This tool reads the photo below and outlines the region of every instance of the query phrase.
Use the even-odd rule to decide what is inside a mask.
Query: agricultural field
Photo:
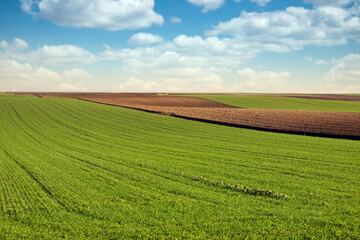
[[[325,138],[266,132],[217,125],[183,119],[120,107],[67,98],[42,98],[34,96],[17,96],[0,95],[0,239],[99,239],[139,238],[178,239],[305,238],[341,238],[360,239],[360,141]]]
[[[100,103],[125,107],[180,117],[200,121],[225,125],[266,131],[279,132],[304,135],[350,139],[360,139],[360,114],[355,112],[315,111],[297,110],[257,109],[249,109],[236,107],[197,97],[187,96],[158,96],[154,94],[96,93],[30,93],[28,94],[44,97],[66,97],[80,99]],[[293,100],[285,97],[278,97],[274,95],[272,101],[283,98]],[[351,106],[351,103],[360,104],[360,102],[349,102]],[[322,100],[305,100],[309,101],[324,101]],[[231,95],[216,95],[219,96],[233,96]],[[352,106],[354,110],[359,110],[354,106]],[[297,100],[303,100],[305,99],[294,99]],[[321,104],[325,105],[326,101]],[[339,101],[330,101],[335,102],[339,103]]]
[[[346,112],[360,112],[360,97],[352,97],[350,102],[348,97],[334,95],[325,97],[321,95],[289,96],[273,95],[275,96],[241,95],[232,95],[213,94],[209,95],[186,95],[189,96],[193,96],[229,105],[237,107],[255,109],[275,109],[298,110],[323,111]],[[347,99],[347,101],[335,100],[340,99],[344,100]]]

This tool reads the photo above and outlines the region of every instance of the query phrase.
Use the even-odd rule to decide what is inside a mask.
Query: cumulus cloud
[[[0,42],[0,49],[4,49],[6,51],[15,51],[24,50],[28,48],[29,47],[26,41],[23,40],[18,38],[16,38],[11,42],[13,43],[8,43],[8,42],[3,40],[3,41]]]
[[[34,67],[27,63],[22,64],[16,61],[10,60],[2,60],[0,63],[0,84],[2,91],[6,90],[10,91],[15,90],[24,90],[28,91],[35,90],[44,90],[51,85],[53,81],[61,80],[61,76],[57,73],[42,67]]]
[[[208,91],[213,92],[219,92],[226,91],[226,86],[224,86],[223,81],[221,77],[215,74],[205,70],[198,68],[181,68],[173,72],[166,70],[160,75],[156,76],[156,80],[151,81],[147,80],[145,81],[135,77],[131,77],[124,82],[114,87],[114,91],[131,92],[204,92]]]
[[[187,67],[171,71],[169,70],[161,76],[162,80],[163,91],[168,92],[224,92],[228,91],[228,90],[222,78],[218,74],[214,73],[214,69],[210,69],[191,67]]]
[[[138,45],[147,45],[159,43],[163,42],[165,40],[159,35],[157,35],[149,33],[138,33],[131,36],[128,42],[131,44]]]
[[[249,59],[253,58],[257,51],[252,49],[251,45],[240,43],[233,39],[220,39],[216,37],[211,37],[205,38],[198,36],[191,37],[184,35],[179,35],[170,42],[169,41],[152,47],[146,47],[131,49],[124,49],[116,50],[109,48],[102,53],[102,58],[108,60],[120,61],[121,65],[118,69],[119,77],[127,80],[114,87],[114,91],[157,92],[212,92],[261,91],[265,92],[270,91],[286,91],[288,86],[286,81],[290,78],[290,74],[286,72],[273,72],[269,71],[257,72],[251,69],[245,69],[238,71],[243,66],[243,62],[248,62]],[[223,79],[227,80],[226,84]]]
[[[245,62],[254,57],[258,50],[252,48],[247,44],[237,42],[232,39],[221,39],[214,37],[203,38],[199,36],[191,37],[184,35],[179,35],[172,40],[174,41],[168,41],[161,44],[149,47],[141,47],[133,49],[115,49],[107,48],[100,56],[101,59],[121,62],[121,66],[119,71],[132,73],[132,75],[141,72],[152,72],[157,71],[161,72],[165,69],[170,69],[172,71],[186,67],[197,67],[205,69],[216,68],[216,69],[235,68],[239,67]]]
[[[70,70],[60,73],[55,72],[40,66],[34,66],[28,63],[22,63],[12,60],[0,60],[0,91],[86,91],[88,90],[79,83],[73,84],[74,80],[80,80],[78,79],[87,80],[92,77],[85,70],[77,69]]]
[[[63,73],[63,77],[68,80],[72,80],[77,79],[77,80],[82,79],[89,79],[93,77],[86,71],[86,70],[78,68],[74,68],[76,69],[69,70],[65,70]]]
[[[253,2],[259,5],[260,6],[266,6],[267,3],[271,1],[272,0],[251,0],[251,2]]]
[[[131,92],[283,92],[294,91],[295,87],[288,84],[290,76],[289,72],[280,72],[266,71],[258,72],[252,69],[248,68],[237,71],[237,75],[235,83],[230,84],[225,82],[222,77],[210,70],[199,68],[190,67],[169,71],[171,70],[166,70],[160,75],[156,75],[156,80],[141,80],[141,78],[131,77],[124,82],[114,87],[114,91]]]
[[[127,81],[116,86],[114,88],[115,91],[126,92],[149,92],[160,91],[158,90],[162,87],[161,86],[158,82],[154,81],[152,81],[150,82],[141,80],[134,77],[130,77]]]
[[[210,91],[219,92],[224,91],[228,88],[223,83],[221,75],[226,77],[231,74],[231,70],[226,67],[238,68],[245,61],[253,57],[256,51],[249,50],[249,46],[233,42],[229,39],[219,39],[216,37],[203,38],[199,36],[191,37],[183,35],[179,35],[171,41],[167,41],[155,46],[147,47],[141,47],[133,49],[114,49],[108,48],[101,54],[101,58],[105,60],[119,61],[121,64],[117,69],[118,77],[126,80],[115,87],[114,90],[119,91],[145,91],[152,92],[156,91],[175,92],[197,92]]]
[[[329,91],[343,92],[347,92],[351,93],[360,92],[360,54],[350,54],[336,61],[336,65],[327,73],[322,78],[323,82],[322,83],[325,89],[329,89]]]
[[[83,65],[92,63],[96,61],[96,56],[88,51],[80,47],[72,45],[55,45],[51,46],[45,45],[37,50],[23,54],[14,56],[12,56],[18,60],[26,61],[33,63],[38,63],[48,65]]]
[[[15,39],[10,43],[3,41],[0,42],[0,60],[14,60],[20,62],[28,62],[32,64],[51,66],[57,65],[58,66],[72,66],[70,67],[86,65],[93,63],[98,60],[96,56],[92,53],[88,51],[81,47],[73,45],[45,45],[41,47],[36,50],[28,51],[23,51],[29,47],[25,40],[19,39]],[[2,48],[5,51],[1,51]]]
[[[85,92],[89,90],[87,88],[82,86],[83,85],[75,85],[66,83],[62,83],[62,81],[58,86],[59,91],[64,92]]]
[[[239,17],[226,22],[221,22],[205,34],[210,35],[226,35],[235,37],[239,41],[245,42],[247,41],[252,42],[255,47],[258,43],[258,47],[265,50],[282,52],[302,49],[305,45],[324,46],[329,46],[347,43],[347,39],[351,38],[360,41],[360,18],[354,15],[349,11],[345,9],[333,7],[324,7],[313,9],[307,9],[299,7],[289,7],[284,11],[266,12],[260,13],[243,11]]]
[[[164,21],[163,17],[155,12],[154,11],[154,0],[67,0],[63,1],[53,0],[20,0],[22,10],[34,16],[37,16],[51,21],[58,25],[62,26],[78,28],[96,28],[114,31],[129,29],[133,29],[146,28],[152,26],[153,24],[162,25]]]
[[[117,69],[120,79],[128,79],[127,81],[117,85],[115,90],[120,91],[130,90],[135,91],[199,92],[224,92],[245,91],[242,89],[247,89],[247,91],[265,90],[259,86],[268,87],[271,89],[285,89],[285,80],[289,77],[284,73],[262,72],[259,73],[254,71],[251,76],[240,78],[236,71],[242,68],[244,63],[253,58],[260,51],[253,47],[252,43],[243,43],[231,38],[227,38],[221,39],[217,37],[209,37],[205,38],[198,36],[191,37],[184,35],[179,35],[171,41],[167,41],[155,46],[149,47],[141,47],[133,49],[114,49],[108,48],[101,54],[101,58],[105,60],[119,61],[121,64]],[[236,84],[226,84],[223,79],[230,83],[237,82]],[[138,87],[143,84],[146,88]],[[145,81],[151,83],[146,86]],[[130,80],[129,76],[136,78]],[[263,78],[264,82],[260,82]]]
[[[219,8],[224,4],[225,0],[186,0],[190,3],[203,8],[202,11],[203,12],[205,13],[211,10],[214,10]]]
[[[178,17],[174,16],[170,18],[171,23],[176,24],[176,23],[180,23],[183,21]]]
[[[278,72],[268,71],[256,72],[255,70],[248,68],[237,71],[239,78],[241,82],[241,86],[244,91],[251,92],[284,92],[288,91],[288,82],[287,82],[290,77],[290,73],[286,72]]]

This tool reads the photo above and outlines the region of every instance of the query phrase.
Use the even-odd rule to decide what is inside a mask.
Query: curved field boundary
[[[186,96],[197,97],[204,99],[210,100],[224,104],[237,107],[253,109],[270,109],[297,110],[320,111],[348,112],[356,112],[360,113],[360,102],[350,101],[331,100],[311,99],[289,96],[270,95],[266,96],[262,95],[232,95],[213,94],[209,95],[188,95]]]
[[[137,105],[144,106],[175,107],[186,107],[193,108],[191,107],[206,108],[232,108],[234,107],[225,104],[210,100],[200,98],[196,97],[178,96],[158,96],[154,94],[136,93],[15,93],[21,95],[34,95],[40,97],[60,97],[80,99],[101,99],[105,101],[114,103],[118,105],[122,105],[126,106],[130,105],[135,106]]]
[[[164,114],[186,119],[241,128],[273,132],[292,134],[347,139],[360,140],[360,114],[348,112],[310,111],[288,110],[260,109],[245,109],[233,107],[226,105],[195,97],[165,96],[156,96],[149,94],[100,93],[85,93],[81,94],[69,93],[37,93],[38,96],[51,97],[67,97],[81,99],[110,105],[119,106],[156,113]],[[255,96],[215,95],[208,95],[216,98],[229,97],[230,100],[238,99],[248,101],[255,97],[255,104],[264,104],[264,101],[269,101],[273,104],[282,104],[290,98],[263,97]],[[321,103],[326,105],[326,102],[322,100],[313,100]],[[294,100],[302,102],[305,99],[296,99]]]
[[[235,239],[254,238],[305,238],[309,236],[316,238],[344,238],[359,239],[360,234],[358,186],[360,142],[337,139],[314,138],[224,127],[123,108],[64,98],[40,98],[28,96],[0,96],[0,239],[96,239],[133,238],[137,239],[158,238],[215,239],[227,237]]]
[[[354,113],[343,113],[325,112],[303,111],[281,110],[242,109],[238,108],[218,108],[191,108],[136,106],[132,106],[120,105],[116,103],[107,102],[103,99],[86,99],[78,98],[82,100],[114,106],[117,106],[154,113],[172,116],[185,119],[227,126],[256,130],[281,133],[312,136],[356,140],[360,140],[360,114]]]

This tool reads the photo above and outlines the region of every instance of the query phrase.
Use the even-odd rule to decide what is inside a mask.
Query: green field
[[[233,106],[245,108],[260,109],[277,109],[300,110],[310,110],[325,111],[348,112],[360,112],[360,102],[339,101],[331,100],[305,99],[299,98],[283,97],[273,96],[275,97],[268,96],[238,95],[227,95],[216,94],[212,95],[184,95],[187,96],[193,96],[198,97],[225,104]]]
[[[31,96],[5,96],[0,97],[0,239],[67,239],[111,239],[134,238],[173,239],[177,238],[192,239],[290,238],[312,239],[327,238],[360,239],[360,141],[330,139],[272,133],[214,125],[72,99],[42,98]]]

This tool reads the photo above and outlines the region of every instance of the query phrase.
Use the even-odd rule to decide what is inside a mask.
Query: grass
[[[217,102],[223,103],[228,105],[245,108],[260,109],[277,109],[300,110],[308,110],[325,111],[348,112],[360,112],[360,102],[341,101],[329,100],[308,99],[294,98],[289,97],[265,96],[236,95],[227,95],[215,94],[213,95],[185,95],[188,96],[193,96],[202,98]]]
[[[261,132],[208,124],[72,99],[40,98],[32,96],[0,96],[0,239],[95,239],[144,238],[169,239],[182,238],[186,239],[295,238],[360,238],[360,208],[359,185],[360,163],[360,141],[320,138]]]

